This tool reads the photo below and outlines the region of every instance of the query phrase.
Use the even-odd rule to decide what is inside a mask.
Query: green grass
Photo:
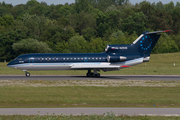
[[[49,108],[53,107],[57,108],[62,107],[154,107],[154,103],[156,107],[180,107],[180,86],[172,87],[143,87],[139,86],[129,87],[124,86],[116,87],[106,87],[84,86],[53,86],[43,87],[21,86],[10,86],[6,85],[0,87],[0,108],[17,108],[15,107],[22,108],[41,108],[45,107]]]
[[[21,115],[5,116],[0,116],[0,120],[180,120],[180,117],[170,116],[172,117],[158,116],[115,116],[115,115],[111,113],[112,114],[105,115],[107,116],[103,115],[91,115],[85,116],[87,115],[75,116],[63,116],[65,115],[57,116],[47,116],[49,115],[43,116],[36,115],[34,116],[25,116]]]
[[[146,63],[146,67],[145,64],[145,63],[128,68],[122,69],[119,71],[113,71],[105,72],[101,72],[101,74],[123,74],[127,75],[131,74],[140,75],[180,75],[180,53],[167,53],[165,54],[152,54],[150,60],[150,62]],[[82,71],[80,70],[81,71],[76,70],[78,71],[30,71],[31,75],[84,75],[88,72],[86,70]],[[21,70],[17,70],[10,68],[9,68],[5,65],[8,63],[0,63],[0,74],[3,75],[18,75],[23,74],[25,73]],[[173,65],[175,62],[176,66],[174,67]]]

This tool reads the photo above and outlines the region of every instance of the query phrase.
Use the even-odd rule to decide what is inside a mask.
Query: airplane
[[[150,54],[158,40],[161,35],[157,33],[169,32],[171,30],[165,30],[163,31],[147,32],[143,32],[132,44],[118,45],[107,45],[104,52],[100,53],[68,53],[64,54],[60,53],[45,53],[27,54],[21,55],[14,59],[14,60],[7,64],[7,66],[16,69],[20,69],[24,71],[26,77],[30,77],[30,73],[27,71],[34,70],[86,70],[88,71],[86,75],[88,77],[100,77],[100,74],[97,72],[101,70],[105,72],[108,71],[121,70],[119,69],[125,68],[146,62],[149,62],[150,56]],[[94,72],[91,71],[93,70]]]

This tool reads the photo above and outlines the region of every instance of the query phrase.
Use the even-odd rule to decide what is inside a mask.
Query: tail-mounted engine
[[[108,62],[121,62],[126,61],[127,58],[123,56],[108,56],[107,58]]]

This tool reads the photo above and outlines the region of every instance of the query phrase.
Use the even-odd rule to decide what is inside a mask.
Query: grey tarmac
[[[135,116],[142,115],[157,116],[180,116],[180,108],[1,108],[0,111],[0,115],[63,115],[61,114],[66,115],[90,115],[94,114],[99,115],[103,115],[105,112],[107,115],[107,112],[111,113],[112,112],[116,115],[118,116],[122,115]]]
[[[79,76],[73,75],[75,76],[61,75],[33,75],[29,77],[27,77],[23,75],[0,75],[0,80],[155,80],[172,81],[180,81],[180,75],[101,75],[103,76],[96,78],[98,77],[91,77],[81,76],[77,75]]]

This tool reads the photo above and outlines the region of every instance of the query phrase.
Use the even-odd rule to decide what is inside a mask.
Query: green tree
[[[66,17],[71,14],[71,7],[69,5],[65,5],[61,7],[58,9],[58,12],[64,16],[65,17]]]
[[[29,14],[32,15],[36,14],[38,16],[42,16],[46,11],[47,7],[43,5],[39,4],[36,5],[29,10]]]
[[[84,12],[85,11],[81,12],[78,14],[76,14],[69,16],[69,21],[71,26],[73,26],[74,30],[81,35],[89,34],[87,33],[87,29],[93,29],[89,31],[91,31],[91,33],[93,33],[92,31],[95,29],[96,25],[96,19],[92,16],[94,15],[86,13]]]
[[[112,5],[108,7],[106,11],[106,12],[113,11],[118,11],[118,10],[115,5]]]
[[[120,29],[120,17],[121,13],[118,11],[108,11],[110,12],[103,13],[99,13],[96,19],[97,32],[97,36],[100,37],[106,36],[104,35],[110,32],[108,31],[110,31],[112,32],[108,35],[111,35],[113,31],[115,31],[119,29]]]
[[[88,0],[75,0],[75,9],[77,13],[80,13],[81,11],[85,11],[88,6],[89,5]]]
[[[173,25],[173,21],[172,17],[170,13],[165,12],[165,10],[157,9],[153,12],[155,13],[151,16],[150,15],[149,21],[150,21],[148,25],[146,26],[152,29],[153,30],[162,30],[171,29]]]
[[[143,30],[144,32],[145,28],[145,17],[143,13],[141,12],[137,12],[139,13],[136,13],[132,16],[130,16],[122,21],[122,28],[123,32],[127,32],[126,31],[130,34],[132,34],[134,30],[135,31],[136,31],[138,35],[142,33]]]
[[[177,5],[175,6],[180,8],[180,2],[177,2],[176,4]]]
[[[167,53],[178,52],[179,50],[178,46],[172,38],[172,37],[168,35],[165,33],[163,33],[158,41],[158,42],[154,49],[153,48],[153,53]]]
[[[156,4],[156,8],[159,9],[164,9],[164,6],[162,2],[160,1]]]
[[[93,53],[98,53],[103,52],[107,44],[107,42],[105,42],[99,37],[97,38],[92,38],[89,43],[87,47],[88,51],[88,52]]]
[[[15,58],[18,54],[12,50],[12,47],[13,43],[20,41],[23,37],[22,33],[20,32],[22,31],[14,30],[16,31],[10,30],[12,31],[8,31],[0,34],[0,61],[6,60],[8,61],[12,59],[13,58]]]
[[[172,1],[168,4],[163,5],[165,6],[165,10],[168,12],[171,12],[172,11],[174,7],[174,3]]]
[[[71,51],[70,52],[68,42],[62,41],[64,42],[59,42],[56,44],[56,48],[55,52],[58,53],[70,53]]]
[[[40,3],[36,0],[27,0],[29,1],[25,4],[28,6],[32,7],[36,5],[37,4],[38,4]]]
[[[76,36],[78,35],[74,36],[68,40],[68,44],[69,48],[67,49],[69,49],[71,53],[86,53],[87,51],[86,47],[87,45],[87,41],[82,37],[84,36]]]
[[[178,34],[180,30],[180,7],[175,7],[177,8],[174,8],[172,13],[173,25],[173,32],[176,34]]]
[[[15,6],[10,10],[12,11],[10,11],[14,18],[15,19],[17,19],[21,16],[23,16],[23,14],[27,13],[29,9],[28,9],[26,5],[22,4],[20,4]]]
[[[12,22],[13,24],[14,19],[12,15],[9,15],[7,14],[2,17],[0,17],[0,24],[1,26],[5,26],[7,28],[9,26],[11,26]]]
[[[40,42],[35,39],[29,38],[27,39],[23,39],[20,41],[16,43],[13,43],[12,47],[14,51],[18,53],[18,54],[33,53],[48,53],[52,52],[52,51],[46,43]]]
[[[44,31],[46,22],[46,18],[42,16],[33,15],[25,14],[20,18],[20,19],[23,24],[27,29],[28,27],[28,32],[27,34],[29,37],[36,38],[38,37],[39,38],[43,31]]]

